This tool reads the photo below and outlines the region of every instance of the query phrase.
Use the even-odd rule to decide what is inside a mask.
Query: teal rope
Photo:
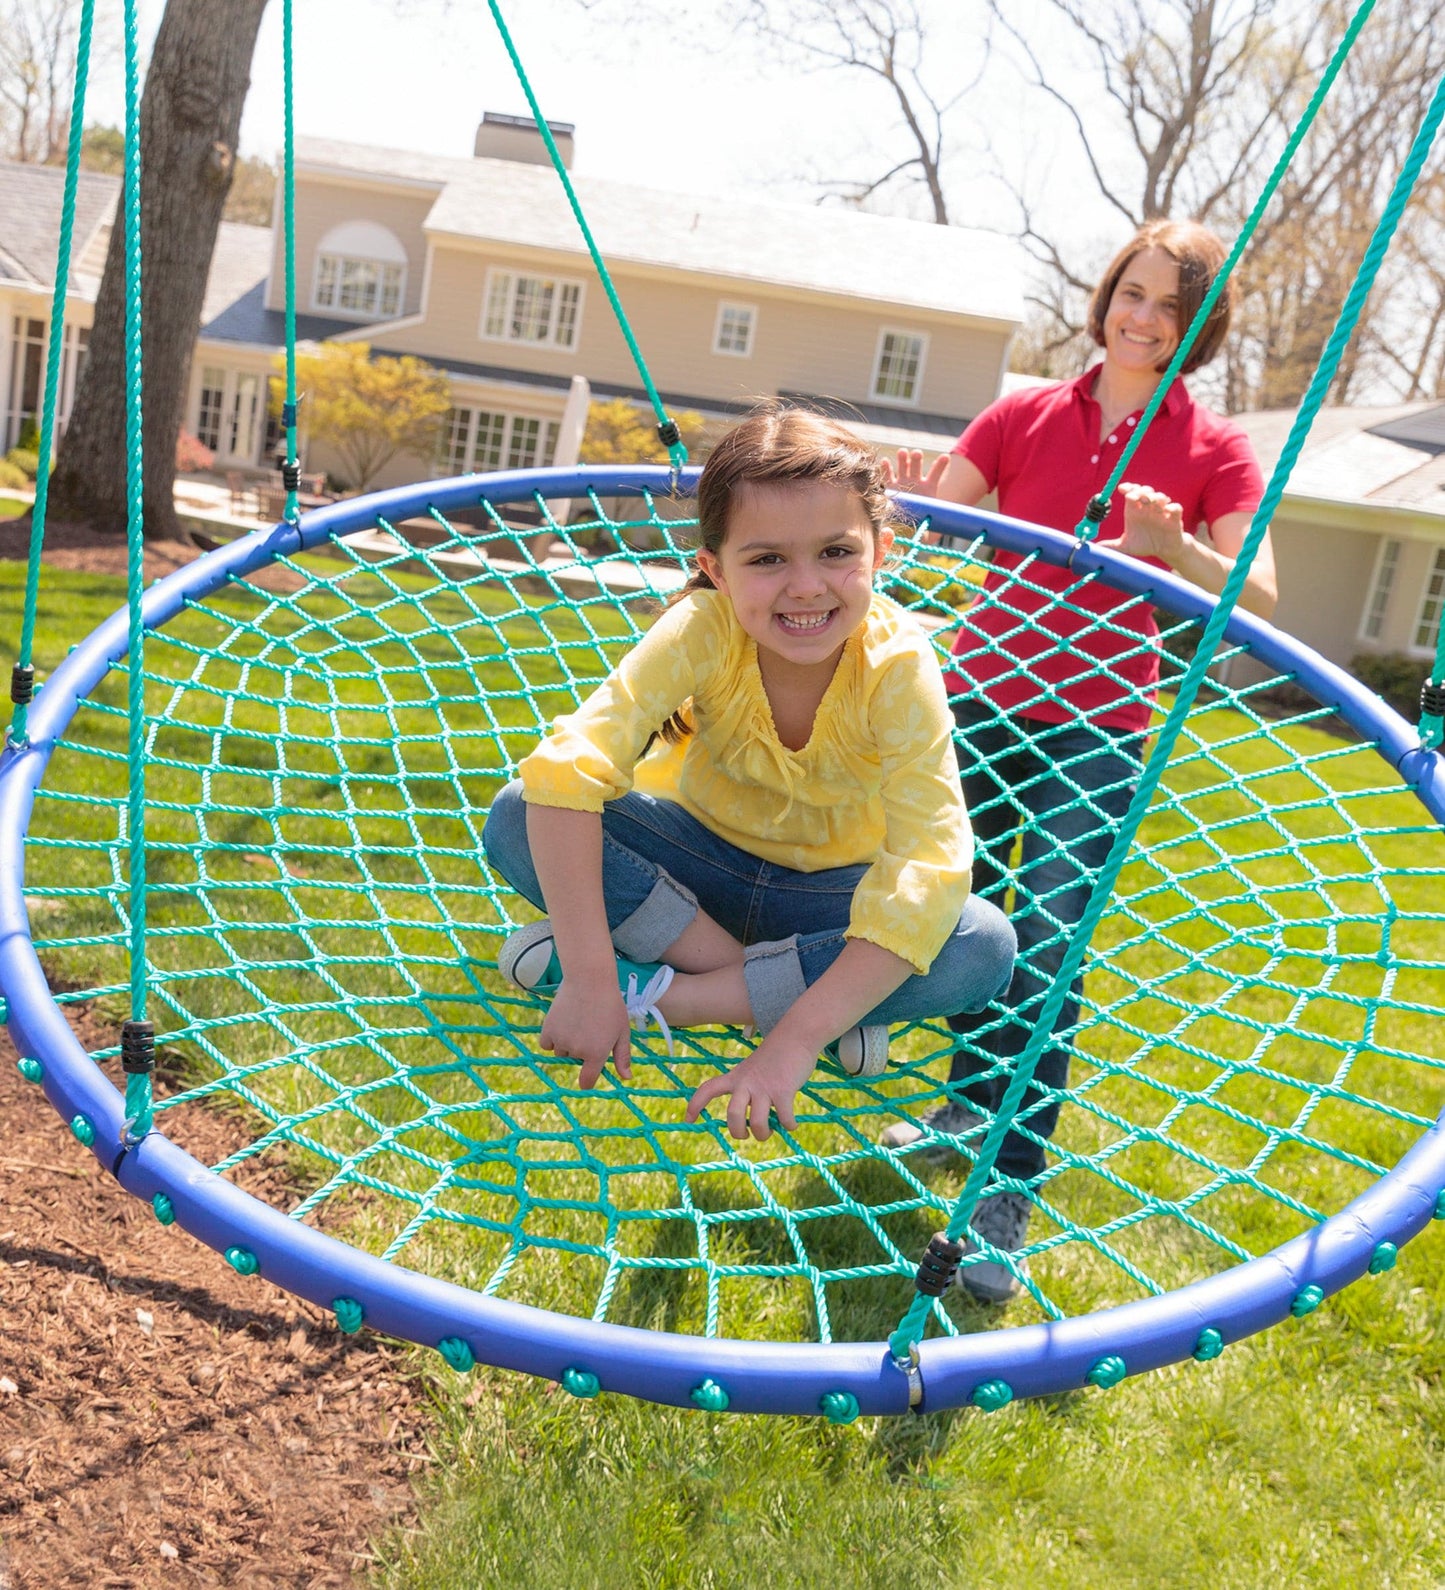
[[[567,171],[528,78],[496,0],[488,0],[489,7],[517,75],[539,131],[551,158],[636,367],[657,421],[660,435],[676,427],[667,414],[649,372],[603,258],[596,244]],[[679,440],[667,444],[673,470],[680,470],[688,461],[687,447]]]
[[[1186,332],[1104,487],[1092,502],[1104,510],[1096,518],[1086,512],[1075,527],[1075,536],[1087,541],[1093,539],[1117,487],[1220,296],[1272,198],[1374,6],[1376,0],[1363,0],[1335,51],[1315,91],[1232,248]]]
[[[1070,942],[1034,1028],[946,1229],[952,1239],[961,1241],[1043,1051],[1050,1041],[1069,989],[1076,978],[1119,876],[1220,642],[1311,425],[1325,397],[1445,112],[1445,82],[1442,78],[1360,266],[1248,532],[1159,734],[1081,921]],[[919,1293],[889,1343],[895,1357],[904,1360],[922,1335],[933,1299]]]
[[[126,280],[127,598],[129,624],[127,671],[128,695],[128,751],[129,931],[131,1018],[145,1020],[147,995],[146,930],[144,631],[141,612],[143,588],[143,486],[139,96],[136,0],[125,0],[125,74],[126,142],[124,187]],[[128,1079],[125,1110],[138,1136],[149,1130],[151,1083],[149,1075]]]
[[[297,426],[295,217],[293,0],[285,0],[283,11],[283,102],[284,142],[283,165],[285,289],[286,389],[283,423],[285,428],[287,461],[293,464],[299,463]],[[296,490],[288,489],[284,516],[287,522],[295,523],[300,515]]]
[[[38,602],[40,569],[48,501],[48,486],[60,382],[65,313],[82,144],[84,114],[95,0],[83,0],[77,44],[77,59],[60,230],[48,336],[47,363],[35,498],[32,515],[22,626],[17,662],[22,669],[31,667]],[[18,705],[13,716],[11,738],[17,745],[26,743],[28,705]]]

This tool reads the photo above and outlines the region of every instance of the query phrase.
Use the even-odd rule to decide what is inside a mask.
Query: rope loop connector
[[[665,419],[657,425],[657,434],[663,446],[669,449],[677,445],[681,440],[681,434],[680,429],[676,421],[669,417]]]
[[[1420,708],[1422,716],[1431,716],[1445,719],[1445,683],[1436,684],[1427,677],[1422,684],[1420,694]]]
[[[298,459],[287,459],[282,463],[280,471],[284,488],[289,492],[300,491],[300,464]]]
[[[918,1292],[929,1297],[941,1297],[953,1281],[965,1252],[963,1244],[941,1231],[933,1235],[917,1270],[915,1284]]]
[[[127,1020],[123,1023],[121,1038],[121,1057],[122,1071],[128,1076],[151,1076],[155,1069],[155,1048],[154,1025],[148,1021]]]
[[[17,663],[12,669],[10,696],[13,705],[19,707],[28,706],[34,697],[35,671],[32,666],[23,666]]]

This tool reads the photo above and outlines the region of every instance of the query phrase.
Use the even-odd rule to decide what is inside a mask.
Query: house
[[[5,397],[0,452],[11,449],[38,424],[44,387],[47,331],[50,316],[61,216],[64,173],[54,168],[0,162],[0,331],[0,390]],[[116,178],[81,172],[77,191],[69,296],[64,326],[58,414],[62,422],[69,415],[85,355],[93,307],[103,269],[119,184]]]
[[[998,391],[1021,312],[1024,262],[1013,245],[991,234],[833,209],[674,193],[579,177],[575,188],[665,405],[723,423],[762,394],[840,401],[848,418],[882,446],[944,446]],[[562,187],[530,120],[487,114],[470,157],[451,158],[302,138],[296,160],[298,338],[366,340],[376,353],[419,355],[446,373],[454,398],[439,459],[398,459],[380,485],[439,474],[572,460],[580,431],[575,377],[595,396],[643,399],[643,387]],[[228,468],[269,468],[279,440],[267,397],[285,337],[285,264],[279,200],[273,227],[221,226],[190,376],[186,424]],[[12,333],[0,346],[7,448],[38,415],[63,172],[0,163],[0,303]],[[73,398],[120,183],[116,177],[82,174],[59,411],[62,426]],[[307,468],[336,467],[319,446],[311,445]],[[565,158],[571,152],[572,128],[551,124]]]
[[[580,177],[575,189],[667,410],[693,410],[720,423],[765,393],[841,400],[859,427],[883,445],[939,446],[997,394],[1021,313],[1021,261],[1011,245],[990,234],[843,211],[657,191]],[[455,397],[439,461],[399,460],[383,485],[431,471],[450,473],[572,460],[576,437],[563,438],[574,377],[583,376],[594,396],[644,399],[641,381],[563,190],[529,121],[487,115],[470,158],[449,158],[311,139],[299,141],[296,164],[298,334],[304,338],[363,338],[375,352],[418,355],[445,371]],[[225,464],[258,464],[269,451],[263,425],[265,383],[283,338],[285,262],[279,225],[265,270],[254,259],[209,306],[199,339],[191,402],[196,432]],[[554,123],[565,150],[572,129]],[[313,447],[309,467],[330,463]]]
[[[1426,662],[1435,656],[1445,604],[1445,402],[1420,402],[1389,407],[1339,407],[1320,410],[1271,526],[1278,569],[1279,603],[1272,622],[1342,667],[1362,653],[1396,653]],[[1234,416],[1253,442],[1267,475],[1281,452],[1295,416],[1293,411],[1270,411]]]

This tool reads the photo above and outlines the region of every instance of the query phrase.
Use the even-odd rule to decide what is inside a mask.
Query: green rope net
[[[928,1234],[947,1222],[989,1119],[945,1167],[877,1146],[882,1128],[939,1102],[956,1038],[939,1022],[895,1032],[888,1073],[864,1084],[821,1066],[799,1100],[799,1127],[762,1145],[733,1143],[717,1114],[687,1125],[682,1108],[703,1077],[746,1052],[736,1031],[636,1035],[634,1081],[578,1090],[575,1069],[535,1050],[542,1007],[496,974],[500,938],[534,913],[487,870],[479,835],[491,799],[552,718],[581,700],[646,627],[683,574],[689,505],[647,496],[558,500],[373,527],[232,582],[148,634],[145,655],[148,1009],[158,1037],[155,1129],[187,1148],[189,1107],[220,1105],[242,1144],[213,1167],[221,1175],[356,1246],[489,1294],[610,1322],[768,1341],[881,1340],[899,1323]],[[1027,1288],[1006,1322],[1063,1318],[1179,1287],[1312,1230],[1391,1169],[1445,1106],[1445,834],[1387,761],[1298,685],[1228,641],[1170,762],[1090,950],[1070,1084],[1033,1200]],[[124,1016],[129,974],[127,679],[120,664],[80,706],[36,799],[26,848],[32,936],[58,1002]],[[887,588],[932,626],[941,658],[990,564],[984,534],[944,552],[903,537]],[[1161,612],[1164,710],[1202,626]],[[932,1307],[930,1329],[955,1334],[999,1323],[955,1288]],[[1082,576],[1049,597],[1096,627]],[[1043,583],[1028,557],[986,601]],[[1016,911],[1049,912],[1010,876],[998,888]],[[984,1024],[1034,1020],[999,1006]]]

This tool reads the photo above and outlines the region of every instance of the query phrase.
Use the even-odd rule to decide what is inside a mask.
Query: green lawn
[[[501,986],[490,963],[515,905],[479,862],[476,813],[538,729],[626,641],[632,623],[604,604],[576,606],[487,585],[310,561],[312,592],[233,591],[185,614],[147,647],[151,1011],[185,1084],[245,1113],[258,1136],[236,1173],[281,1159],[352,1240],[418,1267],[585,1318],[785,1339],[877,1339],[898,1323],[919,1246],[947,1217],[961,1177],[916,1175],[867,1152],[880,1124],[936,1098],[943,1038],[925,1026],[905,1036],[890,1076],[862,1090],[820,1071],[796,1142],[739,1151],[706,1124],[685,1129],[680,1104],[714,1058],[685,1039],[674,1062],[651,1040],[635,1087],[585,1096],[526,1049],[538,1013]],[[487,1368],[461,1378],[419,1351],[416,1370],[435,1384],[439,1462],[420,1533],[391,1544],[386,1585],[992,1585],[1326,1584],[1433,1585],[1442,1582],[1441,1233],[1433,1226],[1388,1275],[1356,1285],[1309,1317],[1228,1349],[1221,1359],[985,1415],[973,1410],[835,1429],[818,1420],[726,1418],[567,1394]],[[968,1332],[1085,1311],[1207,1275],[1313,1225],[1390,1165],[1444,1104],[1442,839],[1375,756],[1302,721],[1269,730],[1243,700],[1199,714],[1095,943],[1101,957],[1033,1265],[1038,1290],[1000,1317],[951,1301],[933,1329]],[[124,1009],[124,671],[112,671],[53,761],[27,862],[34,932],[55,975]],[[38,634],[41,676],[121,598],[117,580],[47,574]],[[2,640],[14,646],[21,572],[1,565]]]

